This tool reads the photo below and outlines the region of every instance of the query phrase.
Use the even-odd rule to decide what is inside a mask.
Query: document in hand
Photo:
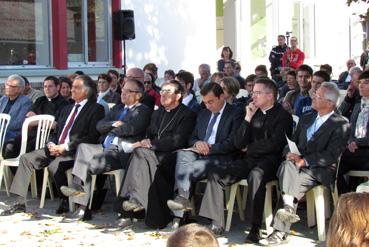
[[[292,153],[299,155],[301,155],[295,142],[291,141],[287,136],[286,134],[286,140],[287,140],[290,151]]]

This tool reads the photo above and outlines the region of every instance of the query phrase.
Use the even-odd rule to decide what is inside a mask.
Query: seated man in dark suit
[[[359,92],[361,97],[361,101],[355,105],[350,120],[351,126],[351,130],[347,148],[343,154],[341,160],[338,173],[337,182],[338,189],[340,194],[344,193],[349,192],[351,188],[344,177],[345,174],[351,170],[369,171],[369,71],[364,71],[359,78]]]
[[[294,135],[294,140],[301,154],[289,152],[279,168],[277,174],[284,206],[277,211],[274,218],[273,233],[266,238],[258,242],[263,245],[276,245],[286,241],[292,223],[299,221],[299,217],[296,213],[297,204],[304,195],[308,191],[315,186],[322,184],[332,189],[334,182],[339,158],[345,148],[348,139],[349,129],[348,121],[340,115],[334,112],[339,95],[339,90],[336,84],[331,82],[324,82],[313,96],[312,106],[315,111],[307,114],[301,117]]]
[[[248,187],[247,211],[251,213],[252,227],[247,237],[246,242],[251,243],[257,243],[260,239],[260,235],[259,231],[261,226],[264,206],[265,192],[265,187],[266,183],[276,178],[276,173],[279,165],[282,160],[282,154],[283,148],[287,142],[285,135],[290,136],[292,132],[292,117],[277,101],[277,94],[278,90],[274,82],[268,78],[260,78],[255,80],[255,85],[253,89],[252,102],[247,106],[244,120],[235,135],[234,140],[234,145],[239,149],[247,149],[242,159],[233,162],[226,166],[213,169],[209,172],[207,185],[201,205],[199,215],[208,218],[212,220],[211,228],[215,234],[222,234],[224,231],[224,201],[223,203],[224,188],[242,179],[247,179]]]
[[[13,195],[17,195],[13,204],[0,215],[7,215],[19,212],[25,212],[26,208],[25,201],[29,184],[31,180],[31,176],[34,169],[42,169],[47,166],[50,173],[54,178],[59,194],[62,198],[60,205],[56,212],[60,214],[68,210],[67,198],[63,197],[59,190],[61,186],[67,184],[65,171],[72,167],[75,154],[77,148],[80,143],[98,143],[99,134],[96,128],[97,122],[104,117],[104,110],[102,106],[96,103],[96,85],[92,79],[85,75],[75,77],[72,88],[72,97],[75,101],[75,104],[67,105],[60,114],[56,135],[50,137],[50,141],[45,148],[33,151],[25,154],[20,157],[19,165],[11,186],[10,191]]]
[[[173,212],[176,217],[175,222],[175,226],[179,219],[183,217],[183,211],[190,210],[190,204],[189,200],[191,187],[191,183],[196,182],[202,179],[206,178],[208,171],[212,168],[225,165],[235,157],[236,151],[233,141],[234,136],[242,120],[242,115],[239,109],[227,103],[225,99],[224,93],[220,85],[216,83],[207,83],[201,90],[203,101],[207,109],[202,110],[199,114],[197,119],[195,128],[189,143],[192,147],[191,150],[182,150],[178,152],[175,173],[175,190],[177,190],[177,197],[173,200],[168,200],[167,205]]]
[[[7,78],[5,85],[5,95],[0,98],[0,113],[10,114],[11,118],[5,137],[3,156],[5,158],[12,158],[16,157],[19,153],[20,147],[20,142],[16,139],[20,139],[22,127],[27,112],[29,112],[32,106],[32,101],[26,96],[22,94],[25,84],[24,80],[21,76],[17,75],[12,75]]]
[[[116,205],[116,211],[121,214],[122,219],[118,220],[118,226],[125,227],[132,224],[131,218],[140,218],[144,217],[144,210],[147,209],[148,199],[148,190],[154,178],[157,169],[164,163],[168,163],[175,162],[176,156],[176,150],[186,147],[189,138],[195,122],[195,114],[181,103],[184,89],[178,81],[174,80],[170,80],[163,84],[160,92],[161,96],[161,107],[153,113],[151,121],[145,139],[133,144],[134,150],[129,163],[122,185],[119,195],[121,196]]]
[[[143,84],[139,81],[135,79],[128,79],[121,90],[121,104],[114,106],[107,116],[103,119],[99,121],[96,127],[102,136],[103,144],[87,144],[83,143],[79,145],[72,173],[74,176],[73,187],[61,186],[62,193],[67,196],[74,196],[73,201],[81,206],[78,209],[68,220],[71,221],[82,219],[90,198],[91,176],[114,170],[125,168],[129,159],[133,143],[142,139],[150,122],[151,113],[151,109],[139,102],[143,95],[144,91]]]

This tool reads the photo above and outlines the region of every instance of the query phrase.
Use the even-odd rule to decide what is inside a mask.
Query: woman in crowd
[[[64,97],[68,102],[74,102],[72,98],[71,97],[71,92],[72,82],[69,78],[65,77],[60,77],[59,79],[60,83],[60,87],[59,91],[60,95]]]
[[[224,72],[224,64],[227,62],[231,62],[235,63],[236,62],[233,58],[232,60],[233,53],[230,47],[227,46],[223,48],[221,54],[221,58],[217,63],[217,67],[219,72]]]
[[[154,97],[155,101],[155,105],[159,107],[160,105],[160,94],[156,92],[153,88],[154,79],[152,75],[149,73],[145,73],[144,78],[144,83],[145,93]]]

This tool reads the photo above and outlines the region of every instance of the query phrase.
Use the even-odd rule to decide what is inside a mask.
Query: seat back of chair
[[[26,153],[27,142],[28,138],[28,132],[30,123],[32,123],[36,122],[37,124],[37,132],[36,139],[35,150],[43,148],[45,146],[47,139],[48,141],[49,136],[55,117],[51,115],[41,114],[42,115],[37,115],[27,118],[26,119],[22,126],[22,137],[20,153],[17,159],[23,154]]]
[[[0,160],[2,160],[3,159],[2,154],[3,147],[4,143],[5,137],[7,130],[11,117],[9,114],[7,114],[1,113],[0,116]]]

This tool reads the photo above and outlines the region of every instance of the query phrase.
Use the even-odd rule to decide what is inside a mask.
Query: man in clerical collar
[[[120,192],[121,199],[116,205],[116,212],[121,213],[121,217],[117,222],[119,226],[124,227],[132,224],[131,218],[141,218],[145,216],[145,210],[147,210],[149,189],[157,170],[165,163],[175,163],[176,157],[176,150],[186,147],[189,138],[195,122],[195,114],[181,103],[184,92],[183,88],[179,82],[174,79],[164,83],[160,91],[161,99],[161,107],[153,113],[150,124],[147,130],[146,138],[133,144],[133,151]]]

